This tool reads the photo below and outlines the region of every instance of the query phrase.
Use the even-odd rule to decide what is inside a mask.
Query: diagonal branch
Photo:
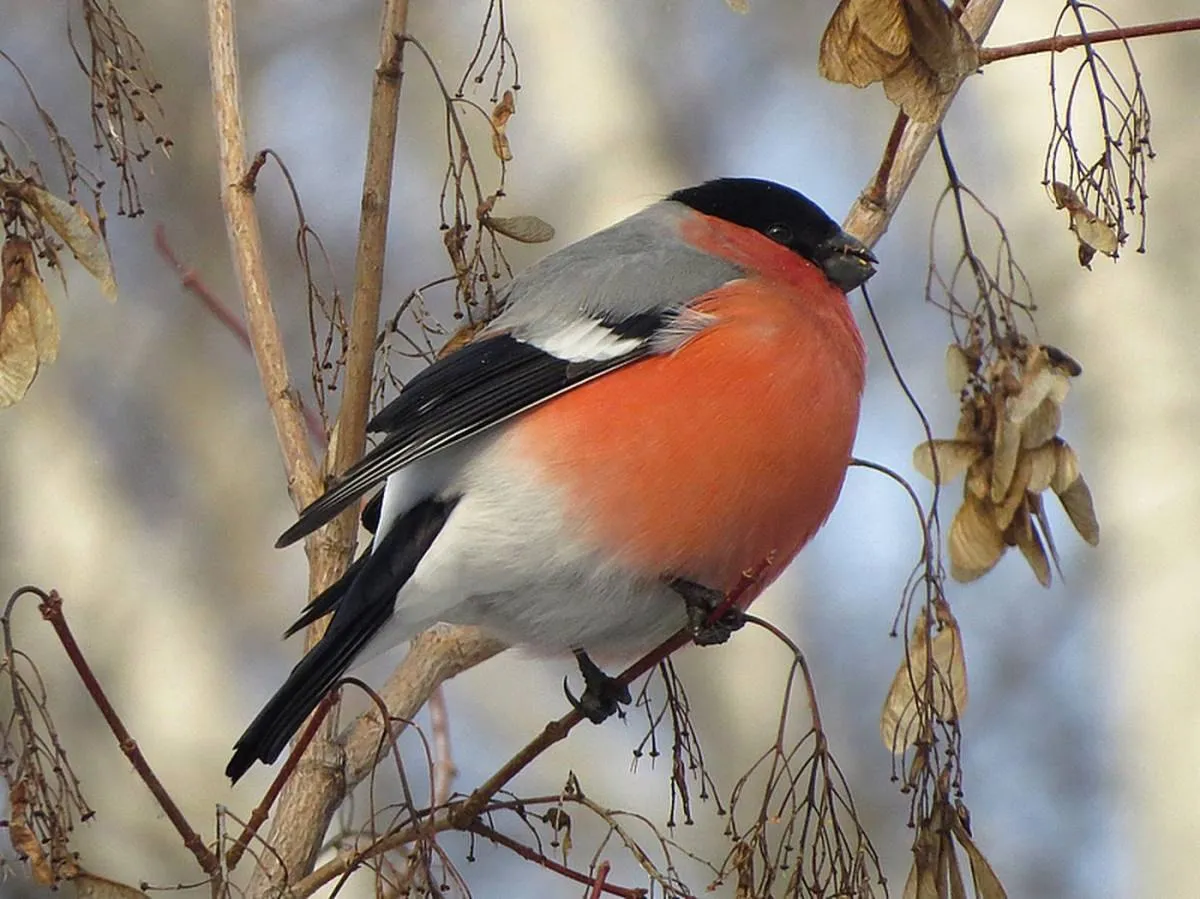
[[[897,124],[898,139],[890,141],[878,171],[851,208],[843,224],[845,229],[869,245],[874,245],[881,238],[928,151],[946,113],[965,77],[943,97],[937,114],[931,122],[921,123],[908,119]],[[976,42],[982,42],[1004,0],[971,0],[962,13],[960,21]]]
[[[297,395],[290,385],[283,344],[272,304],[263,252],[262,239],[252,188],[243,181],[246,169],[246,135],[241,113],[232,0],[208,0],[210,76],[218,145],[221,196],[232,255],[246,311],[246,323],[282,454],[289,491],[298,507],[314,500],[320,491],[320,480],[306,434],[306,426]]]

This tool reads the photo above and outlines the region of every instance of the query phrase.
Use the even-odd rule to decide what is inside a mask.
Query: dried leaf
[[[103,295],[114,302],[117,297],[117,285],[108,249],[98,227],[82,206],[65,201],[42,189],[30,184],[22,184],[18,195],[53,229],[69,248],[77,260],[96,280]]]
[[[920,707],[918,697],[931,696],[931,711],[942,720],[950,721],[958,718],[966,708],[968,697],[966,668],[961,636],[957,623],[947,610],[940,615],[931,641],[928,636],[927,615],[922,609],[908,645],[906,658],[901,661],[884,702],[880,720],[880,732],[884,745],[898,755],[920,738]],[[926,677],[931,678],[931,690],[926,694]]]
[[[1024,504],[1029,483],[1032,472],[1032,467],[1027,453],[1021,455],[1010,485],[1008,493],[1001,502],[993,506],[993,512],[997,528],[1001,531],[1006,530],[1016,514],[1018,509]]]
[[[1033,525],[1033,520],[1027,507],[1023,507],[1013,521],[1010,536],[1029,564],[1040,584],[1045,588],[1051,585],[1052,577],[1049,559],[1039,535]]]
[[[935,481],[934,460],[937,464],[937,471],[943,484],[952,482],[964,474],[982,453],[982,448],[977,444],[967,441],[936,439],[931,442],[925,442],[917,446],[913,452],[913,465],[918,472],[931,481]]]
[[[17,305],[9,309],[0,326],[0,408],[10,406],[22,399],[36,376],[39,365],[31,318],[28,309],[22,305]]]
[[[968,834],[961,821],[955,821],[952,832],[955,838],[967,854],[971,867],[974,890],[976,899],[1007,899],[1007,894],[1001,882],[988,861]]]
[[[131,886],[86,872],[81,871],[73,879],[78,899],[148,899],[147,894]]]
[[[28,783],[20,779],[11,789],[9,797],[10,813],[7,828],[12,846],[18,857],[24,860],[29,864],[31,876],[35,883],[44,886],[54,886],[56,879],[52,865],[35,833],[29,823],[31,805],[28,795]],[[33,812],[35,818],[37,813],[35,808]]]
[[[1050,487],[1058,467],[1059,449],[1057,441],[1049,441],[1034,449],[1025,451],[1022,455],[1022,464],[1028,464],[1030,472],[1026,490],[1035,493],[1040,493]]]
[[[973,361],[962,347],[957,344],[950,344],[947,348],[945,362],[947,383],[951,392],[956,395],[961,393],[966,387],[975,368]]]
[[[1061,425],[1062,415],[1060,401],[1048,395],[1025,419],[1021,424],[1021,449],[1030,450],[1042,447],[1056,436]]]
[[[750,12],[749,0],[726,0],[727,6],[733,11],[740,14],[746,14]]]
[[[1054,199],[1057,208],[1064,208],[1071,212],[1087,209],[1076,192],[1068,185],[1062,182],[1054,181],[1051,186]]]
[[[952,522],[947,541],[950,560],[950,569],[952,577],[959,582],[966,583],[977,579],[992,569],[1003,554],[1005,546],[1002,530],[997,526],[993,506],[967,492],[963,503]]]
[[[0,269],[3,273],[3,278],[0,282],[0,310],[8,310],[19,304],[25,307],[29,313],[33,340],[37,350],[39,362],[53,363],[56,359],[59,346],[59,333],[55,311],[49,300],[44,283],[38,274],[36,260],[32,246],[26,239],[10,238],[0,252]]]
[[[1119,246],[1119,237],[1117,231],[1109,224],[1089,210],[1084,209],[1071,212],[1071,226],[1082,245],[1111,257],[1116,257]]]
[[[493,128],[492,145],[495,155],[503,162],[511,161],[513,157],[506,132],[507,123],[515,111],[515,98],[512,90],[505,90],[501,100],[494,108],[491,117],[491,123]]]
[[[888,99],[914,120],[923,123],[932,123],[936,121],[941,105],[941,100],[949,91],[942,88],[935,72],[918,56],[910,54],[902,65],[883,79],[884,92]]]
[[[992,473],[990,495],[993,502],[1000,503],[1008,494],[1016,468],[1021,444],[1021,426],[1006,414],[997,421],[994,440]]]
[[[523,243],[533,244],[547,242],[553,239],[555,235],[555,228],[537,216],[529,215],[520,215],[511,217],[488,217],[483,219],[483,223],[494,231]]]
[[[882,80],[903,65],[909,53],[910,41],[902,0],[841,0],[821,39],[818,66],[819,73],[826,79],[839,83],[848,83],[861,88]]]
[[[1080,476],[1079,462],[1076,452],[1064,441],[1059,441],[1055,444],[1056,454],[1056,460],[1055,469],[1050,486],[1056,494],[1060,494],[1067,490]]]
[[[969,494],[980,500],[990,500],[990,489],[992,465],[992,460],[990,456],[980,458],[969,467],[964,484],[964,493]]]
[[[1064,491],[1056,491],[1060,502],[1076,530],[1085,541],[1091,545],[1098,545],[1100,537],[1100,528],[1095,512],[1091,493],[1083,477],[1079,476]]]
[[[905,0],[904,7],[911,40],[912,52],[921,59],[933,74],[936,91],[943,95],[954,89],[961,79],[979,68],[978,46],[956,16],[939,0]]]

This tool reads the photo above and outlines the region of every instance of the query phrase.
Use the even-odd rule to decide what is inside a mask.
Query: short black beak
[[[815,259],[831,282],[847,293],[861,285],[875,273],[875,264],[878,260],[862,242],[841,230],[837,234],[819,244],[816,250]]]

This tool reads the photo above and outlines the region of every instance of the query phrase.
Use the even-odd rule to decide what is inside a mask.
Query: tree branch
[[[208,0],[208,17],[210,78],[217,135],[221,194],[232,255],[246,311],[246,323],[282,454],[289,491],[298,508],[314,500],[320,491],[320,480],[306,434],[306,426],[297,396],[291,387],[278,324],[273,310],[262,246],[262,237],[252,191],[242,183],[246,170],[245,130],[241,114],[232,0]]]
[[[408,0],[385,0],[381,24],[380,51],[373,81],[353,299],[342,403],[326,460],[326,473],[342,472],[361,457],[364,447],[381,298],[402,70],[403,35],[407,26]],[[307,763],[302,761],[281,796],[267,841],[276,852],[257,869],[249,885],[248,896],[264,896],[275,891],[282,873],[290,880],[311,871],[331,817],[348,791],[342,776],[343,758],[340,746],[330,743],[331,729],[323,726],[311,744]],[[310,564],[310,596],[317,594],[344,570],[354,550],[358,519],[350,510],[305,542]],[[308,628],[305,647],[310,650],[327,626],[322,620]]]
[[[903,124],[899,140],[890,141],[879,168],[848,213],[842,227],[872,247],[881,238],[928,151],[944,117],[966,75],[955,87],[941,98],[938,114],[933,122],[921,123],[910,120]],[[982,42],[1004,0],[972,0],[962,13],[961,22],[977,43]]]
[[[1122,41],[1142,37],[1200,30],[1200,18],[1190,18],[1091,32],[1087,34],[1057,35],[1047,38],[993,48],[982,48],[979,53],[980,65],[1016,57],[1046,52],[1060,52],[1081,46],[1116,41]]]

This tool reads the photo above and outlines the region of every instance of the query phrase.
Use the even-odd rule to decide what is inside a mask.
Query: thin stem
[[[212,878],[219,878],[221,873],[220,861],[191,826],[152,769],[105,693],[78,645],[62,612],[62,599],[55,590],[47,594],[36,590],[40,598],[39,609],[44,619],[51,624],[75,670],[117,740],[120,749],[143,781],[204,872]]]
[[[979,52],[980,65],[1017,57],[1048,52],[1060,52],[1082,46],[1167,34],[1200,30],[1200,18],[1189,18],[1128,27],[1110,29],[1074,35],[1057,36],[993,48],[982,48]]]

